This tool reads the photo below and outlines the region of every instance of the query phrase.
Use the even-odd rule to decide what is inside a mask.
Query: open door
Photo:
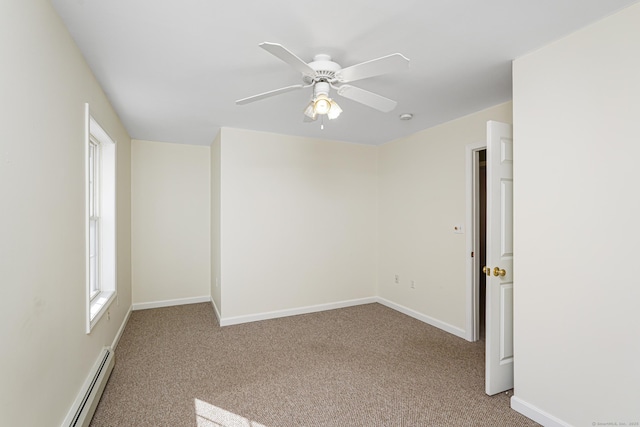
[[[487,205],[486,266],[482,269],[486,276],[486,377],[485,390],[489,396],[513,388],[513,142],[511,125],[490,121],[487,124]]]

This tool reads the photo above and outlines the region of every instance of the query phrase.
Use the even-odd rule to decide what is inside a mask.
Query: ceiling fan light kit
[[[288,64],[301,73],[303,84],[288,86],[235,101],[237,105],[242,105],[280,94],[295,90],[313,87],[313,98],[304,110],[305,121],[314,121],[320,116],[326,115],[330,120],[336,119],[342,112],[337,102],[330,97],[330,90],[334,89],[338,95],[357,102],[383,112],[390,112],[396,107],[397,102],[379,95],[344,83],[406,69],[410,60],[398,53],[389,55],[344,68],[332,60],[328,54],[317,54],[309,64],[305,62],[283,46],[277,43],[263,42],[259,46]]]
[[[304,111],[305,116],[312,120],[316,120],[318,115],[326,115],[331,120],[336,119],[341,114],[342,110],[334,99],[329,98],[330,85],[326,82],[318,81],[314,87],[314,97]]]

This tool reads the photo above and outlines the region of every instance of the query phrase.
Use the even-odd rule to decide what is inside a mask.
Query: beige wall
[[[0,72],[0,205],[0,384],[0,426],[59,426],[65,417],[103,346],[111,345],[131,305],[130,254],[130,139],[64,26],[48,0],[18,1],[2,1],[0,8],[0,51],[3,57]],[[110,306],[110,318],[103,316],[88,336],[85,332],[85,264],[84,103],[89,102],[94,117],[117,142],[117,267],[118,301]]]
[[[511,103],[505,103],[383,145],[379,149],[379,231],[378,296],[443,323],[462,335],[465,329],[466,267],[466,234],[453,234],[454,224],[465,224],[465,145],[486,141],[486,121],[493,120],[511,123]],[[395,274],[400,275],[400,284],[395,283]],[[411,288],[411,281],[415,281],[415,288]]]
[[[637,164],[640,156],[640,5],[637,4],[514,62],[514,251],[515,403],[555,417],[568,425],[585,426],[600,422],[640,422],[640,319],[638,305],[640,298],[637,246],[640,236],[638,221],[640,217],[640,169]]]
[[[221,170],[221,136],[219,132],[211,146],[210,150],[211,158],[210,165],[211,171],[210,175],[211,181],[210,185],[211,193],[210,201],[211,209],[211,250],[210,248],[211,255],[210,294],[218,317],[220,317],[220,313],[222,301],[221,290],[221,278],[220,261],[221,257],[220,246],[220,227],[221,229],[220,216],[221,209],[220,202],[220,190],[221,182],[220,178]]]
[[[221,249],[222,318],[227,318],[344,301],[372,296],[374,292],[376,251],[377,147],[224,128],[221,132]]]
[[[132,238],[131,242],[132,262],[133,305],[210,296],[210,290],[210,192],[210,148],[205,146],[133,140],[131,153],[132,159]]]
[[[378,296],[464,337],[466,315],[466,246],[465,234],[453,234],[453,224],[465,224],[465,148],[467,144],[485,141],[487,120],[512,122],[511,103],[505,103],[378,147],[349,144],[224,128],[212,146],[212,171],[219,169],[219,184],[213,184],[218,173],[212,173],[212,205],[220,209],[220,220],[212,219],[212,231],[220,223],[220,235],[213,237],[212,245],[219,244],[220,268],[215,269],[220,278],[218,290],[212,275],[212,296],[224,319]],[[394,274],[400,274],[400,284],[394,284]],[[409,287],[413,279],[416,289]]]

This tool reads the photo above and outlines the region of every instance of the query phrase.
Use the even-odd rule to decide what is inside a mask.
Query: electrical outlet
[[[415,289],[415,280],[411,280],[411,288],[414,289]]]
[[[399,284],[400,282],[400,278],[399,274],[395,274],[395,284]]]
[[[107,320],[110,320],[110,311],[107,311]]]

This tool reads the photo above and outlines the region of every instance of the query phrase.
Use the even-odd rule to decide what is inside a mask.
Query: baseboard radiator
[[[104,347],[98,359],[73,406],[63,426],[64,427],[87,427],[90,423],[96,408],[107,382],[115,363],[114,352],[108,347]]]

